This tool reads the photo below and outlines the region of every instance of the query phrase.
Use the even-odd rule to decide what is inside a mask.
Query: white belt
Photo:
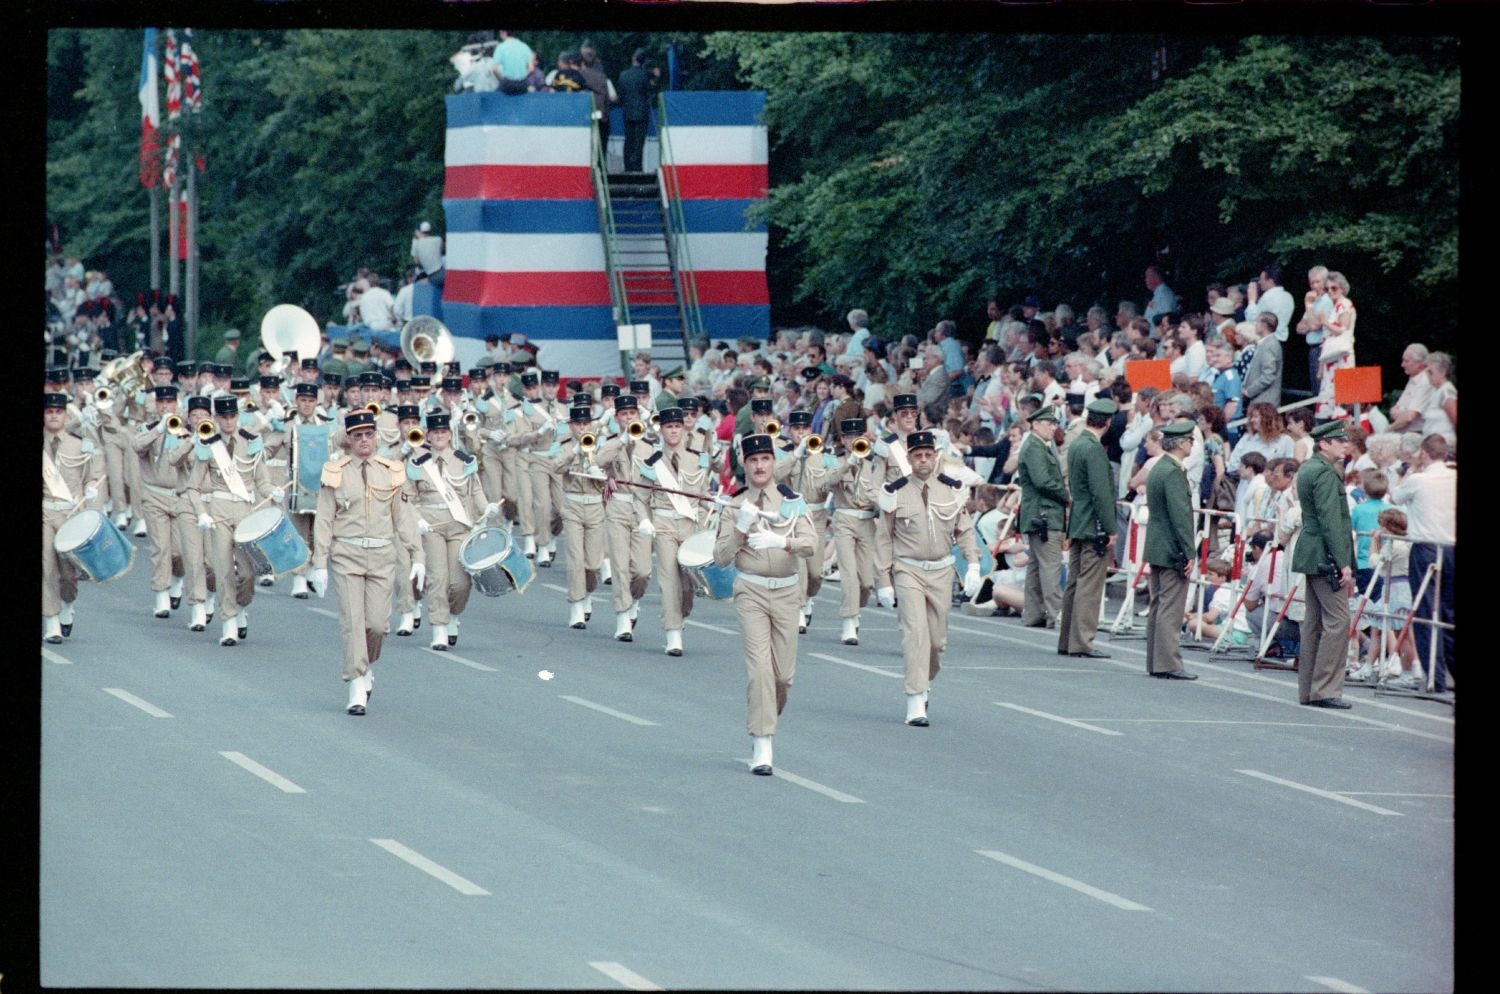
[[[280,467],[289,465],[288,460],[284,459],[265,459],[265,465],[269,467]]]
[[[611,500],[617,501],[623,503],[634,503],[634,498],[633,494],[623,493],[619,491],[614,491],[611,496]]]
[[[150,491],[166,497],[173,498],[180,496],[179,492],[170,488],[163,487],[143,482],[144,488]]]
[[[860,519],[874,519],[877,515],[877,510],[865,510],[853,508],[835,507],[834,509],[835,513],[843,514]]]
[[[80,505],[79,502],[43,499],[42,502],[42,508],[49,510],[70,510]]]
[[[934,571],[952,567],[954,563],[954,558],[951,554],[937,560],[920,560],[902,556],[895,556],[896,560],[907,565],[926,571]]]
[[[230,500],[238,501],[242,499],[230,492],[224,491],[215,491],[203,495],[203,499]],[[253,494],[252,497],[243,499],[243,502],[253,503]]]
[[[565,499],[572,502],[587,505],[601,504],[604,498],[598,494],[591,494],[568,492],[564,492]]]
[[[785,577],[768,577],[742,571],[738,571],[738,578],[759,586],[769,589],[780,589],[795,585],[801,581],[801,576],[796,574]]]
[[[385,547],[393,544],[392,539],[364,538],[351,538],[339,537],[335,540],[366,549]]]
[[[449,511],[450,509],[446,503],[425,503],[417,505],[419,508],[429,510],[438,510]]]
[[[662,508],[652,508],[652,513],[659,515],[667,519],[673,519],[696,520],[695,518],[680,513],[674,510]]]

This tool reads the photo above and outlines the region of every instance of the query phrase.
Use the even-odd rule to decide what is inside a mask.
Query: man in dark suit
[[[1257,320],[1253,334],[1259,336],[1253,344],[1253,354],[1243,373],[1241,389],[1243,405],[1241,411],[1248,411],[1252,404],[1263,402],[1269,403],[1273,406],[1280,406],[1283,380],[1283,351],[1281,343],[1275,337],[1274,330],[1268,330],[1267,325]]]
[[[1198,678],[1182,667],[1180,639],[1188,590],[1187,570],[1194,551],[1193,510],[1191,492],[1183,462],[1192,446],[1192,423],[1179,422],[1161,428],[1163,454],[1147,476],[1147,503],[1149,514],[1143,558],[1152,567],[1147,580],[1150,597],[1146,652],[1148,675],[1159,678],[1191,680]]]
[[[1022,624],[1028,627],[1050,628],[1056,624],[1062,603],[1062,592],[1060,584],[1062,543],[1065,511],[1069,497],[1058,456],[1048,438],[1056,427],[1057,416],[1051,407],[1043,407],[1031,416],[1032,433],[1023,439],[1015,479],[1021,491],[1018,531],[1028,536],[1029,560],[1026,573]]]
[[[1068,551],[1068,576],[1059,628],[1058,654],[1095,658],[1108,658],[1108,654],[1093,647],[1101,603],[1117,529],[1114,499],[1115,492],[1108,457],[1100,439],[1108,431],[1119,404],[1104,397],[1089,404],[1083,432],[1066,449],[1071,506],[1067,530],[1070,547]]]
[[[1354,561],[1353,532],[1343,480],[1343,465],[1350,449],[1343,421],[1318,426],[1312,433],[1318,450],[1302,464],[1295,478],[1304,523],[1293,550],[1292,572],[1302,574],[1306,597],[1298,675],[1300,704],[1345,710],[1352,706],[1341,698],[1350,633],[1349,596],[1354,593],[1353,569]]]
[[[651,105],[654,101],[659,87],[659,68],[647,66],[646,49],[638,49],[633,53],[631,66],[620,75],[618,91],[624,124],[624,138],[623,159],[625,172],[641,172],[643,168],[643,152],[646,139]]]

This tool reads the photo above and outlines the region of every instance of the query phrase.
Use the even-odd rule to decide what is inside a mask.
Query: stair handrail
[[[628,300],[623,279],[616,256],[617,236],[609,189],[606,154],[607,150],[600,138],[599,129],[591,119],[589,125],[591,136],[591,173],[601,233],[604,243],[604,256],[607,280],[609,281],[615,325],[631,324]]]
[[[680,183],[671,149],[670,130],[666,108],[666,92],[657,98],[657,122],[659,162],[659,188],[664,214],[668,221],[666,242],[669,261],[676,289],[683,340],[682,344],[685,368],[691,361],[688,343],[690,339],[703,339],[705,333],[688,243],[685,219],[681,206]]]

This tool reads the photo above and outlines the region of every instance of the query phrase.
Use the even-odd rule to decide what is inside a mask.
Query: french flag
[[[140,155],[140,181],[147,189],[159,185],[161,181],[161,154],[159,137],[160,115],[158,84],[158,66],[156,54],[157,32],[156,28],[146,28],[144,32],[144,43],[138,91],[142,112],[142,121]]]

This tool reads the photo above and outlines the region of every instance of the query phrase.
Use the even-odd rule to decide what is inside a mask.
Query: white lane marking
[[[42,657],[56,664],[71,665],[73,661],[64,657],[57,653],[42,647],[41,652]]]
[[[1020,712],[1090,731],[1105,735],[1116,736],[1124,735],[1123,733],[1115,730],[1104,728],[1081,721],[1064,717],[1012,703],[996,701],[996,705]]]
[[[436,650],[428,647],[423,650],[434,656],[446,659],[474,669],[486,672],[497,672],[497,669],[461,656],[449,650]]]
[[[1304,727],[1359,731],[1384,731],[1385,729],[1354,725],[1342,725],[1329,722],[1306,722],[1249,720],[1200,719],[1155,718],[1128,718],[1094,717],[1085,720],[1103,722],[1126,723],[1169,723],[1231,725],[1250,725]]]
[[[898,679],[904,679],[904,672],[890,672],[888,667],[884,669],[820,653],[809,653],[810,657],[869,672],[886,677]]]
[[[976,670],[999,671],[1028,672],[1032,671],[1043,672],[1065,672],[1076,673],[1103,674],[1107,671],[1092,668],[1076,667],[1030,666],[969,666],[959,665],[955,666],[943,665],[943,670]]]
[[[567,587],[551,583],[544,583],[539,584],[542,586],[560,593],[567,594]]]
[[[794,784],[821,794],[841,803],[854,804],[861,804],[866,802],[861,799],[799,776],[780,768],[776,768],[774,774]]]
[[[689,619],[685,619],[684,624],[713,631],[721,634],[736,635],[741,634],[738,630],[709,624]]]
[[[337,612],[328,609],[315,607],[309,607],[309,610],[314,613],[338,620],[339,616]]]
[[[293,782],[281,776],[237,751],[220,751],[219,754],[247,771],[276,787],[286,793],[307,793],[304,789]]]
[[[562,699],[640,726],[656,726],[658,723],[637,717],[579,697],[567,695],[559,695]]]
[[[627,989],[637,991],[660,991],[664,989],[617,962],[607,961],[589,961],[588,965],[614,980]]]
[[[1338,978],[1330,977],[1308,976],[1304,978],[1341,994],[1370,994],[1366,990]]]
[[[1126,911],[1150,911],[1150,908],[1120,896],[1017,858],[1006,853],[992,850],[975,850],[978,854],[1015,868],[1069,888]]]
[[[1301,791],[1378,814],[1390,816],[1402,816],[1401,812],[1383,808],[1347,797],[1340,794],[1281,778],[1255,770],[1237,769],[1235,772],[1265,781]]]
[[[1452,794],[1432,793],[1381,792],[1365,791],[1335,791],[1335,793],[1347,796],[1377,796],[1452,799],[1456,796]]]
[[[371,842],[400,859],[432,876],[463,894],[473,896],[487,896],[491,893],[472,882],[434,862],[393,839],[370,839]]]
[[[103,688],[105,692],[141,710],[154,717],[161,718],[171,718],[171,714],[128,692],[118,688]]]

